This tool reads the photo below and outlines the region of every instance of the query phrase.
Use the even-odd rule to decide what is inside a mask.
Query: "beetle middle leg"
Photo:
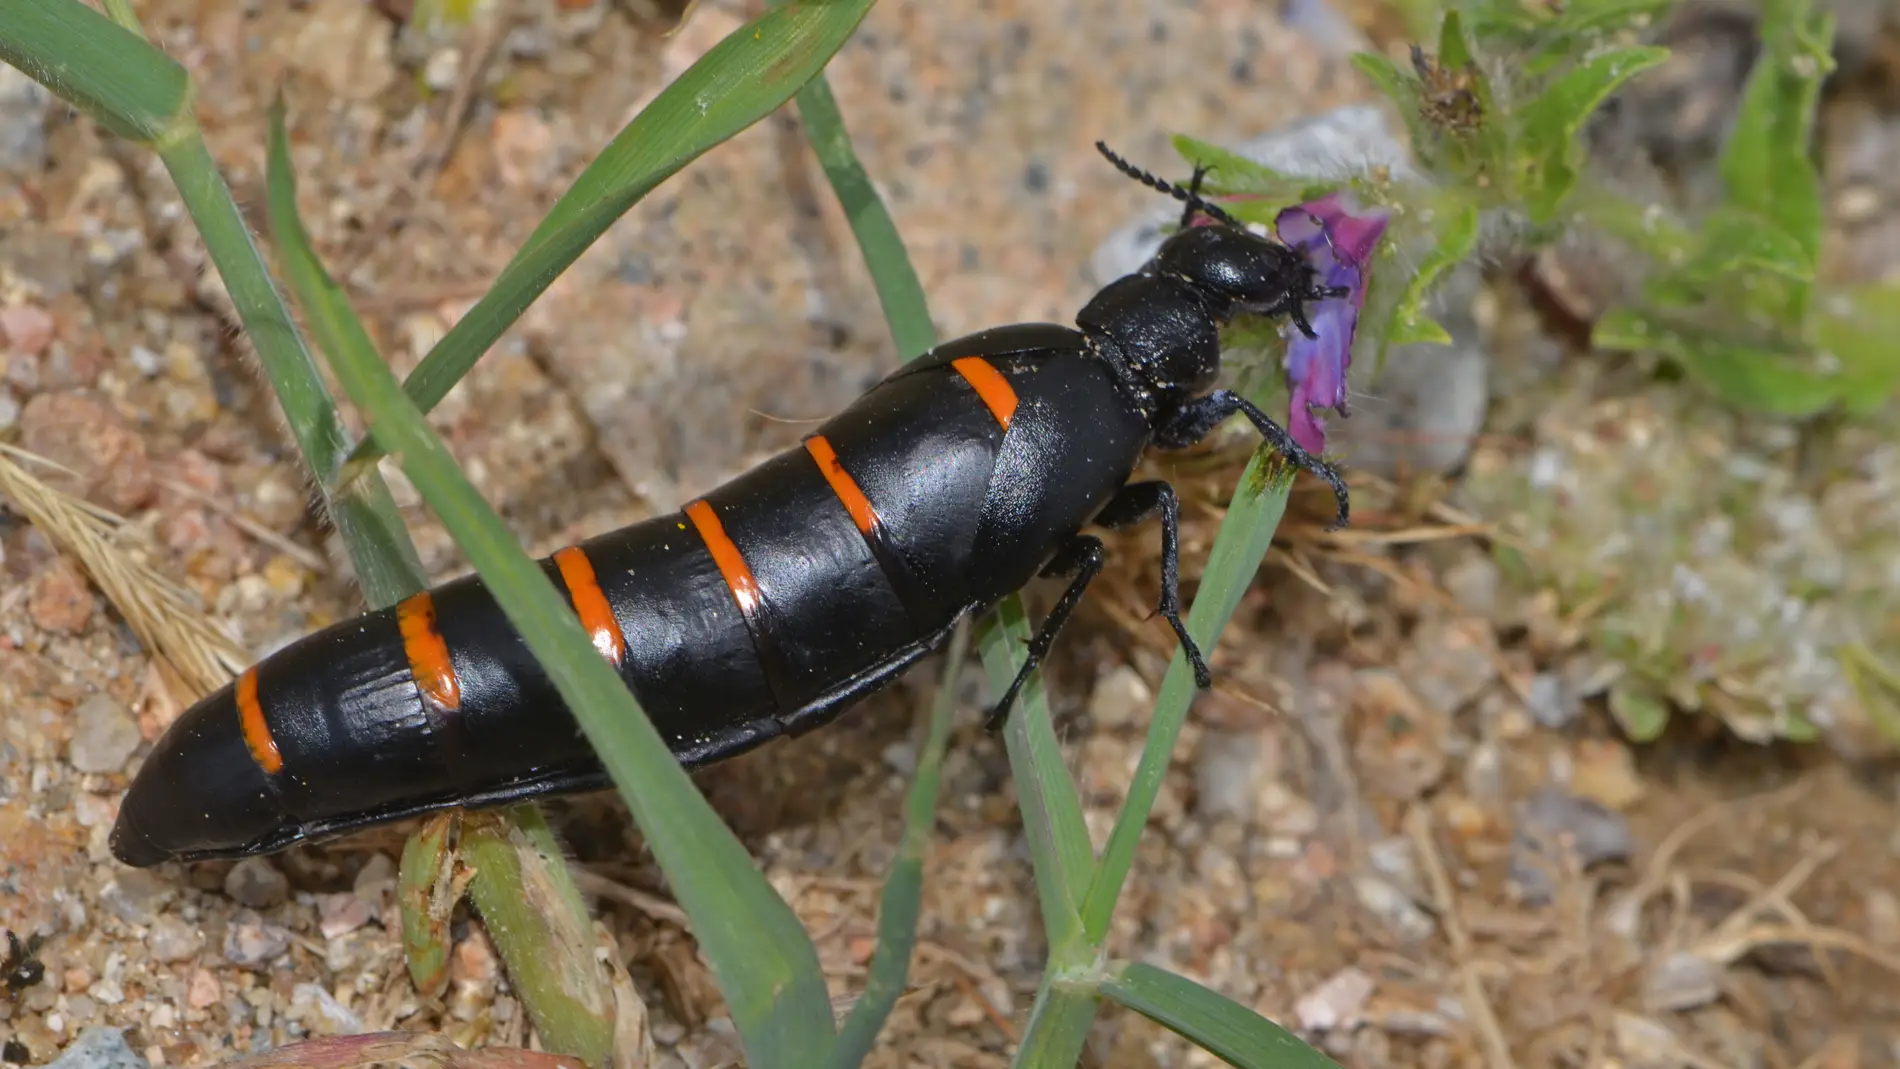
[[[1029,643],[1026,660],[1006,692],[985,721],[986,731],[995,732],[1005,723],[1019,691],[1050,649],[1055,638],[1079,602],[1088,585],[1102,570],[1106,556],[1104,544],[1095,536],[1079,535],[1064,545],[1042,571],[1045,576],[1073,575],[1074,579],[1052,609]]]
[[[1333,467],[1307,451],[1287,432],[1257,407],[1233,392],[1222,389],[1181,405],[1159,422],[1155,442],[1165,448],[1183,448],[1197,443],[1223,421],[1237,412],[1244,414],[1268,443],[1298,466],[1326,482],[1333,490],[1337,506],[1337,519],[1328,530],[1338,530],[1347,526],[1349,518],[1349,494],[1343,479]]]
[[[1197,686],[1203,689],[1211,687],[1211,674],[1197,646],[1190,637],[1181,619],[1179,600],[1179,513],[1178,498],[1172,486],[1165,481],[1155,480],[1128,484],[1105,506],[1095,520],[1098,525],[1111,529],[1120,529],[1145,521],[1159,511],[1162,525],[1162,588],[1157,612],[1166,620],[1177,635],[1195,675]]]

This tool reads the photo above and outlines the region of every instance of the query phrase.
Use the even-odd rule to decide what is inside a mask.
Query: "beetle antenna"
[[[1136,167],[1109,149],[1104,142],[1098,141],[1095,146],[1108,160],[1126,175],[1154,189],[1184,202],[1188,209],[1183,221],[1183,226],[1190,222],[1194,212],[1198,211],[1237,229],[1246,230],[1246,225],[1199,195],[1198,187],[1208,168],[1198,167],[1192,189],[1186,189],[1168,182]]]

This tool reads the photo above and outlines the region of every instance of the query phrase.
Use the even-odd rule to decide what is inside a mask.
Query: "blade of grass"
[[[355,569],[368,588],[377,589],[421,573],[420,562],[385,484],[373,471],[348,494],[336,491],[333,477],[350,443],[327,388],[205,144],[193,111],[194,90],[183,68],[144,39],[128,6],[115,5],[124,26],[75,0],[0,0],[0,56],[120,135],[157,151],[199,231],[318,486],[326,513],[344,535]]]
[[[1078,794],[1055,736],[1038,671],[1023,685],[1003,733],[1017,789],[1053,960],[1078,941],[1080,933],[1078,910],[1094,866],[1094,857]],[[1030,632],[1021,598],[1013,595],[1003,600],[977,636],[978,645],[993,693],[1003,694],[1025,661]]]
[[[1192,980],[1144,963],[1130,962],[1113,971],[1100,987],[1101,994],[1172,1030],[1240,1069],[1340,1069],[1337,1063],[1280,1026]]]
[[[336,375],[386,451],[394,456],[472,564],[483,583],[551,680],[618,787],[685,909],[725,998],[751,1064],[767,1069],[825,1059],[834,1043],[835,1024],[815,948],[790,908],[757,870],[747,852],[700,794],[618,674],[595,650],[587,633],[541,567],[524,553],[508,528],[481,497],[383,361],[348,345],[331,354]],[[328,291],[337,287],[324,271],[322,281]]]
[[[583,899],[567,875],[565,859],[538,807],[523,804],[500,812],[466,813],[460,852],[477,875],[469,881],[469,894],[496,944],[543,948],[541,954],[526,954],[508,961],[509,974],[544,1044],[551,1050],[574,1055],[597,1069],[607,1067],[612,1051],[615,1019],[613,997],[595,955],[592,922]]]
[[[193,89],[186,70],[131,29],[120,25],[78,0],[0,0],[0,57],[124,139],[150,146],[179,128],[182,116],[191,115]]]
[[[908,361],[933,348],[937,338],[919,282],[894,223],[854,150],[842,114],[822,70],[797,94],[797,105],[808,140],[846,214],[866,261],[901,359]]]
[[[561,197],[483,297],[436,344],[406,380],[405,391],[422,412],[433,408],[544,290],[634,204],[703,153],[765,117],[794,96],[850,37],[874,0],[811,0],[767,11],[730,34],[666,88],[623,129]],[[352,470],[377,455],[378,444],[365,441],[351,458]]]
[[[476,864],[468,888],[484,915],[498,950],[547,1046],[576,1056],[596,1066],[611,1040],[613,1023],[607,978],[594,965],[592,924],[559,849],[529,849],[524,845],[553,840],[537,807],[524,804],[481,819],[486,838],[472,840],[489,853],[491,864]],[[299,216],[281,97],[270,106],[267,160],[267,209],[284,267],[322,350],[335,364],[344,353],[351,362],[382,362],[358,315],[315,257]],[[404,900],[405,944],[419,989],[436,975],[438,951],[446,951],[430,915],[414,913]],[[415,581],[371,592],[372,600],[387,605],[421,588],[420,577]],[[498,903],[539,902],[532,925]],[[495,860],[504,845],[511,844],[504,864]],[[434,894],[447,895],[437,876]]]
[[[1207,567],[1185,623],[1197,646],[1211,656],[1219,638],[1259,568],[1284,513],[1294,474],[1282,457],[1264,447],[1256,453],[1245,470],[1209,554]],[[1175,744],[1196,690],[1186,658],[1178,649],[1163,679],[1142,757],[1081,908],[1085,937],[1096,946],[1105,936],[1136,850],[1137,842],[1157,796]]]
[[[675,887],[727,995],[734,1022],[761,1065],[784,1065],[778,1050],[825,1050],[832,1038],[832,1015],[810,937],[681,769],[619,676],[600,657],[555,589],[462,474],[373,347],[342,291],[313,253],[296,210],[296,178],[290,166],[281,106],[273,106],[268,177],[271,220],[298,286],[329,344],[324,351],[349,395],[362,409],[440,518],[549,674],[617,782]],[[478,876],[470,886],[479,903],[522,898]],[[508,959],[533,975],[542,965],[526,946]],[[580,902],[563,865],[546,879]],[[551,962],[547,980],[572,980],[577,971]],[[547,996],[548,1009],[584,998],[570,992]],[[522,831],[531,836],[541,816],[527,816]],[[581,647],[561,649],[569,636],[581,636]],[[518,932],[534,932],[539,925],[506,925]],[[496,929],[498,947],[510,935]],[[578,1042],[588,1047],[582,1022]]]
[[[1015,1069],[1072,1069],[1080,1063],[1090,1030],[1099,1008],[1099,996],[1092,981],[1078,981],[1067,977],[1057,966],[1053,954],[1032,1006],[1021,1043],[1012,1062]]]
[[[906,800],[906,824],[903,838],[880,898],[877,944],[869,969],[865,989],[845,1021],[830,1063],[836,1069],[854,1069],[865,1059],[906,984],[921,901],[924,859],[930,845],[940,781],[940,770],[956,708],[956,685],[967,656],[970,629],[967,621],[956,628],[943,662],[943,673],[934,697],[927,740],[919,755],[916,773]]]

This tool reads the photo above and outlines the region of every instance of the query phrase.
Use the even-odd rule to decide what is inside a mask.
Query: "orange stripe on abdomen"
[[[814,436],[806,440],[805,447],[816,462],[822,474],[861,532],[869,536],[881,525],[881,521],[869,500],[844,468],[831,444],[822,436]]]
[[[952,361],[952,366],[974,389],[1005,431],[1009,424],[1018,403],[1017,395],[1005,377],[986,360],[980,357],[970,356]]]
[[[553,559],[572,600],[581,623],[589,633],[596,648],[614,667],[619,667],[624,659],[626,648],[623,632],[599,583],[590,560],[579,546],[570,546],[555,553]]]
[[[449,651],[440,631],[431,595],[425,591],[400,602],[396,610],[405,653],[418,688],[427,700],[444,710],[455,711],[460,707],[459,684]]]
[[[687,505],[683,510],[705,543],[742,613],[749,621],[754,618],[762,603],[762,595],[756,580],[736,545],[725,532],[721,523],[708,502],[701,498]]]
[[[282,770],[284,761],[267,723],[260,700],[257,668],[251,667],[238,678],[235,693],[242,737],[256,764],[268,775],[274,775]]]

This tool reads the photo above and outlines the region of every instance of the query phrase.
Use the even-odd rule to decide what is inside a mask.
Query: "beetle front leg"
[[[1105,506],[1094,522],[1108,529],[1124,528],[1145,521],[1159,511],[1162,525],[1162,586],[1158,611],[1174,630],[1194,671],[1197,687],[1205,689],[1211,686],[1211,674],[1197,646],[1190,637],[1181,619],[1179,603],[1179,514],[1178,497],[1170,484],[1157,480],[1128,484]]]
[[[1157,426],[1155,443],[1164,448],[1183,448],[1199,442],[1216,426],[1237,412],[1244,414],[1268,443],[1298,466],[1326,482],[1334,490],[1337,506],[1337,520],[1328,530],[1338,530],[1347,526],[1349,519],[1349,494],[1343,479],[1333,467],[1309,453],[1285,430],[1254,405],[1233,392],[1223,389],[1179,406]]]
[[[1006,721],[1019,691],[1047,653],[1089,584],[1103,568],[1106,555],[1104,543],[1094,536],[1080,535],[1066,544],[1042,571],[1045,576],[1075,575],[1074,579],[1028,644],[1027,659],[1002,698],[986,719],[984,728],[992,733],[1000,729]]]

